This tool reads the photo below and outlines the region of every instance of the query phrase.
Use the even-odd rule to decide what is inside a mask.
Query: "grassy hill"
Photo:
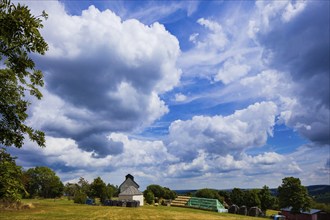
[[[90,220],[97,219],[97,220],[104,219],[118,220],[133,219],[139,219],[143,220],[146,219],[155,220],[153,219],[162,220],[188,220],[186,219],[207,220],[256,220],[260,218],[228,214],[229,213],[221,213],[184,208],[159,206],[160,207],[152,206],[145,206],[137,208],[116,207],[104,206],[94,206],[74,204],[73,202],[66,199],[57,200],[49,199],[45,199],[43,200],[23,200],[23,202],[32,204],[33,208],[18,211],[0,210],[0,219],[22,220],[39,219],[45,220],[43,219],[51,220],[55,219],[76,220],[82,220],[86,219]]]

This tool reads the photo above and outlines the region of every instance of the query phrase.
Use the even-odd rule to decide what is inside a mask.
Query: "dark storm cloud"
[[[329,144],[330,139],[329,122],[329,103],[330,99],[329,70],[329,1],[317,1],[315,2],[309,2],[303,12],[298,15],[287,22],[281,21],[279,17],[272,21],[274,25],[271,31],[266,34],[259,35],[259,39],[265,48],[264,56],[270,60],[270,67],[289,73],[294,81],[297,85],[294,95],[297,97],[301,107],[295,109],[291,118],[287,124],[293,127],[306,137],[315,143],[324,144]]]
[[[119,154],[123,152],[123,143],[121,142],[117,142],[113,141],[110,139],[106,138],[106,134],[92,134],[91,136],[87,136],[78,141],[79,146],[87,151],[94,151],[95,153],[94,157],[103,157],[107,155],[115,155]]]

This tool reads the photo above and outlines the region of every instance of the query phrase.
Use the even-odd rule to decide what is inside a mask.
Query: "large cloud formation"
[[[256,31],[256,38],[264,48],[264,58],[270,67],[291,75],[295,87],[292,95],[296,98],[297,102],[290,111],[290,117],[286,120],[287,125],[294,128],[300,133],[312,141],[321,145],[330,145],[330,125],[329,104],[330,100],[329,63],[330,57],[329,46],[329,2],[325,1],[310,2],[298,2],[294,3],[288,2],[267,4],[258,1],[257,6],[261,18],[259,24],[252,22]]]
[[[187,160],[194,158],[198,155],[198,150],[203,149],[207,152],[210,153],[222,155],[233,154],[239,154],[245,149],[252,147],[257,147],[262,146],[267,142],[268,135],[272,135],[272,130],[275,123],[275,119],[277,108],[275,104],[271,102],[255,103],[244,110],[238,110],[233,114],[225,117],[218,115],[213,117],[203,116],[194,116],[191,120],[183,121],[178,120],[172,123],[169,129],[169,141],[168,145],[171,152]]]
[[[154,183],[161,180],[175,188],[196,187],[225,187],[232,186],[255,187],[264,184],[276,186],[284,175],[298,175],[310,184],[326,182],[329,171],[329,153],[327,148],[319,146],[329,146],[329,28],[328,24],[329,12],[329,2],[293,2],[287,1],[259,2],[247,10],[243,7],[217,18],[200,18],[196,20],[203,33],[191,33],[190,42],[193,46],[181,55],[178,39],[165,30],[164,26],[158,23],[147,26],[134,19],[123,20],[110,10],[100,11],[92,5],[80,15],[69,15],[62,4],[53,1],[46,4],[31,3],[37,14],[45,8],[49,14],[43,33],[51,48],[45,57],[35,57],[45,73],[46,87],[43,91],[44,99],[32,105],[29,123],[47,132],[47,148],[41,150],[29,143],[17,153],[23,152],[25,159],[20,159],[20,163],[26,167],[35,166],[36,158],[42,158],[37,165],[53,166],[67,182],[85,175],[90,179],[104,175],[131,172]],[[198,99],[203,104],[210,102],[217,104],[240,103],[233,111],[194,115],[190,119],[170,121],[167,135],[160,139],[153,137],[148,141],[140,136],[142,130],[169,112],[169,106],[160,97],[180,83],[181,71],[177,66],[183,69],[183,76],[189,83],[181,82],[182,90],[174,97],[179,105],[189,108],[190,101]],[[274,127],[282,123],[312,141],[296,149],[290,149],[286,146],[269,146],[268,141],[273,135]],[[196,83],[200,78],[207,79],[212,89],[184,91],[186,85]],[[75,174],[67,172],[75,169]]]
[[[126,132],[144,128],[169,111],[167,105],[160,99],[159,95],[172,89],[179,81],[181,72],[176,66],[176,60],[180,53],[178,40],[166,30],[163,25],[157,23],[147,26],[134,19],[123,21],[110,10],[100,11],[93,6],[83,11],[80,16],[72,16],[67,14],[63,5],[57,2],[52,2],[38,7],[44,6],[49,14],[49,18],[45,23],[43,34],[50,48],[45,57],[36,57],[45,73],[46,89],[44,99],[33,107],[32,112],[33,116],[30,122],[44,130],[49,135],[74,139],[83,150],[94,151],[95,156],[103,157],[110,154],[122,153],[122,146],[108,139],[107,134],[116,131]]]

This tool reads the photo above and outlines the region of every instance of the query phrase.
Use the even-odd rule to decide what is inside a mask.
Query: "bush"
[[[87,194],[83,192],[79,191],[77,191],[74,196],[73,201],[74,199],[74,203],[82,204],[86,204],[87,196]]]
[[[144,197],[146,201],[148,204],[152,204],[154,200],[155,197],[154,196],[153,192],[150,190],[145,190],[144,193]]]

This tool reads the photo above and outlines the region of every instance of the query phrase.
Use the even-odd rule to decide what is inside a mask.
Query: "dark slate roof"
[[[121,189],[124,184],[125,184],[128,179],[130,179],[131,180],[133,184],[135,184],[136,187],[139,188],[139,186],[134,180],[134,176],[130,175],[132,174],[127,174],[126,177],[125,181],[119,186],[119,189]]]
[[[311,209],[308,211],[301,211],[302,214],[307,214],[311,215],[315,214],[319,212],[321,212],[321,210],[315,209]],[[284,208],[280,210],[282,211],[286,211],[290,212],[292,208],[293,207],[288,207],[290,208]]]
[[[131,186],[127,187],[124,191],[119,194],[120,195],[143,195],[142,192],[141,192],[136,188],[134,186]]]

